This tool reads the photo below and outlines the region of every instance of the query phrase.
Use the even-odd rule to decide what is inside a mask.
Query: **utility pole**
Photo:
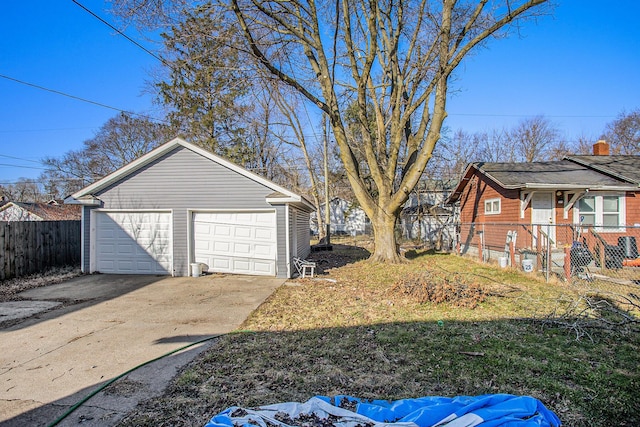
[[[324,114],[322,124],[323,132],[324,154],[324,184],[325,206],[325,215],[326,237],[326,245],[330,245],[330,211],[329,188],[328,151],[328,136],[327,121],[328,119],[326,114]]]

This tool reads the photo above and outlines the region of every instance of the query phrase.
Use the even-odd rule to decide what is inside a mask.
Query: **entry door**
[[[535,193],[532,198],[531,203],[532,215],[533,247],[536,248],[540,245],[546,245],[546,241],[543,236],[542,242],[538,242],[538,230],[545,234],[548,233],[552,246],[555,246],[556,237],[555,228],[554,202],[553,193],[543,192],[545,193]],[[547,228],[546,224],[551,224],[551,226]]]

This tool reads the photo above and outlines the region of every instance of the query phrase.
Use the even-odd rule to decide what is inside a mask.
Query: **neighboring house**
[[[51,201],[47,203],[34,203],[5,201],[0,207],[0,221],[50,221],[81,220],[81,211],[79,206],[65,205],[57,201]]]
[[[524,163],[473,163],[468,166],[459,183],[449,198],[448,203],[458,203],[460,207],[460,219],[461,227],[460,250],[463,254],[470,250],[476,251],[480,244],[484,248],[494,248],[497,253],[504,250],[507,231],[515,228],[504,228],[502,232],[485,233],[479,228],[474,230],[470,224],[518,224],[517,249],[538,249],[548,242],[554,249],[572,245],[574,241],[584,242],[592,249],[601,244],[616,245],[620,237],[638,232],[640,225],[640,156],[609,156],[609,145],[604,141],[598,141],[594,146],[594,155],[567,156],[561,161]]]
[[[455,238],[455,221],[456,217],[454,208],[434,205],[426,202],[419,205],[404,208],[401,212],[400,219],[403,236],[408,239],[429,243],[436,246],[438,249],[451,247]]]
[[[83,205],[82,269],[86,272],[133,274],[167,274],[177,276],[189,275],[192,263],[204,263],[204,271],[226,273],[274,276],[288,278],[294,275],[293,256],[305,257],[310,253],[309,214],[314,208],[306,199],[233,163],[178,138],[165,144],[91,185],[68,197],[65,202]]]
[[[445,203],[452,190],[447,183],[435,182],[428,182],[419,189],[411,193],[400,215],[400,221],[403,237],[412,240],[417,240],[432,244],[439,248],[444,247],[450,247],[455,238],[455,224],[458,215],[457,206],[447,206]]]
[[[370,222],[363,209],[354,203],[337,197],[330,200],[330,230],[333,235],[358,235],[366,233],[370,230]],[[317,210],[311,214],[310,223],[311,230],[314,234],[318,234]],[[319,207],[324,220],[326,202]]]

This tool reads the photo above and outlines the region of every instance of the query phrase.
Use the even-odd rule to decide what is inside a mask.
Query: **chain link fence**
[[[631,285],[640,286],[640,254],[637,246],[640,241],[640,226],[627,226],[612,228],[572,225],[500,223],[455,223],[451,220],[425,223],[409,223],[402,221],[396,225],[396,237],[399,244],[446,251],[450,250],[458,254],[474,257],[483,262],[494,263],[502,267],[516,268],[528,273],[544,275],[547,280],[556,279],[572,282],[600,282],[604,286]],[[362,230],[343,232],[332,230],[334,238],[348,244],[358,245],[363,242],[373,242],[373,229],[368,223]]]
[[[581,280],[592,281],[596,280],[616,285],[640,285],[640,261],[637,244],[640,239],[640,226],[631,226],[610,228],[585,226],[543,224],[462,223],[457,226],[456,249],[458,254],[473,256],[484,262],[495,262],[501,266],[517,268],[529,273],[540,272],[548,278],[555,277],[570,281]]]

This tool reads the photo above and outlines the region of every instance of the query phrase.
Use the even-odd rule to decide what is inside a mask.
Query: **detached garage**
[[[178,138],[163,145],[108,176],[68,197],[65,203],[83,204],[82,271],[118,274],[162,274],[180,276],[189,275],[191,263],[201,263],[208,272],[291,277],[294,273],[293,256],[305,257],[310,253],[309,213],[315,209],[306,199],[229,161]]]

